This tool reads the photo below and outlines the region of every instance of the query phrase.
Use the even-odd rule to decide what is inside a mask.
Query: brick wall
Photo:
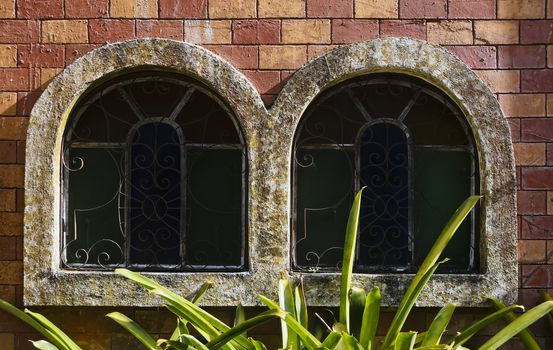
[[[519,225],[520,297],[522,303],[530,307],[536,303],[538,289],[553,289],[553,117],[553,0],[233,0],[0,0],[0,298],[22,305],[22,244],[23,180],[26,129],[31,108],[48,82],[61,70],[79,56],[106,43],[139,37],[160,37],[197,43],[224,57],[246,74],[262,95],[266,104],[270,105],[287,77],[307,61],[343,44],[386,36],[409,36],[443,45],[467,63],[495,92],[511,127],[517,168]],[[109,310],[85,308],[48,308],[40,310],[59,322],[85,346],[95,349],[125,349],[131,339],[102,317]],[[0,344],[3,349],[30,349],[29,338],[37,338],[29,329],[4,313],[0,313]],[[154,333],[170,332],[172,319],[159,310],[140,310],[128,309],[128,313],[147,324]],[[412,318],[413,329],[428,323],[436,310],[421,310]],[[553,339],[546,340],[543,323],[533,327],[543,345],[553,349]],[[482,310],[460,310],[460,322],[474,318]],[[257,331],[274,345],[275,339],[269,327]],[[224,316],[230,314],[224,310],[216,310]]]

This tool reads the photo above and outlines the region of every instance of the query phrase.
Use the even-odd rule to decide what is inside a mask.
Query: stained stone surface
[[[494,296],[509,304],[516,301],[518,284],[517,275],[515,184],[513,151],[508,125],[493,94],[471,70],[453,55],[437,45],[408,38],[386,38],[344,46],[308,63],[292,76],[279,95],[271,109],[267,111],[258,93],[245,76],[221,58],[200,47],[182,42],[157,39],[141,39],[106,45],[85,55],[66,68],[48,87],[33,107],[27,138],[25,192],[25,220],[24,301],[26,305],[152,306],[161,304],[159,299],[112,272],[63,270],[60,266],[60,154],[63,132],[72,107],[80,96],[97,81],[137,68],[171,70],[198,79],[220,96],[234,114],[244,133],[248,152],[248,223],[249,271],[237,273],[144,273],[184,296],[200,287],[204,281],[212,281],[216,286],[202,299],[205,306],[258,305],[256,293],[276,298],[278,278],[285,275],[295,280],[303,278],[309,305],[338,305],[339,275],[334,273],[301,274],[290,271],[290,239],[289,214],[291,152],[294,132],[303,113],[311,101],[323,91],[346,79],[374,72],[400,72],[421,78],[439,87],[459,105],[472,129],[479,153],[481,194],[485,196],[482,207],[480,247],[482,274],[436,275],[424,290],[417,306],[438,306],[452,302],[465,306],[482,306],[483,296]],[[367,288],[380,285],[385,305],[397,305],[413,275],[356,275],[353,284]]]

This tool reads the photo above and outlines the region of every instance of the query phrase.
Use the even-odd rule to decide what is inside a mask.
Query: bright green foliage
[[[379,288],[375,286],[368,293],[363,289],[351,285],[362,189],[355,198],[348,222],[345,239],[341,281],[339,319],[334,324],[328,325],[324,322],[309,322],[305,297],[302,286],[293,286],[286,278],[279,282],[279,303],[260,295],[260,301],[270,309],[247,320],[243,308],[238,305],[233,326],[227,325],[197,305],[203,294],[210,288],[211,284],[207,282],[194,294],[186,298],[179,296],[160,284],[138,273],[123,269],[116,269],[117,273],[144,287],[164,300],[164,306],[176,316],[176,328],[169,339],[154,339],[141,326],[121,313],[115,312],[106,315],[128,331],[149,350],[268,350],[264,344],[245,335],[248,330],[272,319],[280,318],[282,328],[282,348],[288,350],[463,350],[466,342],[484,328],[502,318],[509,323],[478,349],[483,350],[497,349],[517,334],[529,349],[539,349],[538,344],[526,328],[538,319],[546,315],[553,321],[553,302],[550,295],[543,293],[545,302],[517,317],[512,311],[523,308],[516,305],[507,307],[494,299],[489,299],[498,310],[471,325],[456,335],[448,338],[443,337],[455,310],[455,305],[449,303],[439,311],[427,331],[419,333],[402,329],[421,292],[440,264],[446,263],[449,259],[440,257],[458,228],[479,200],[481,196],[472,196],[459,207],[438,237],[408,288],[382,341],[376,337],[379,319],[381,297]],[[0,299],[0,309],[13,314],[40,332],[47,340],[32,342],[36,348],[44,350],[81,350],[68,336],[41,315],[27,310],[21,311]],[[327,329],[326,337],[320,332],[322,323]],[[199,336],[191,335],[190,328],[194,329]],[[309,331],[308,325],[315,330]]]

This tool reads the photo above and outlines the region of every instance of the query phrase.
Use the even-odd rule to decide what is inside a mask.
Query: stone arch
[[[271,116],[267,130],[271,151],[266,154],[269,162],[280,169],[284,169],[276,181],[281,185],[280,189],[287,192],[277,214],[282,222],[289,222],[290,174],[294,133],[305,110],[320,93],[347,79],[378,72],[402,73],[420,78],[434,85],[443,91],[459,106],[466,118],[475,139],[480,165],[480,193],[485,196],[481,206],[481,228],[480,241],[482,273],[473,275],[440,275],[433,279],[427,293],[419,300],[421,305],[431,306],[435,304],[433,298],[439,294],[443,302],[453,302],[467,306],[474,306],[481,301],[474,300],[474,295],[493,295],[514,303],[517,297],[518,275],[516,241],[517,237],[515,172],[513,150],[508,124],[493,93],[471,69],[444,48],[427,42],[406,38],[387,38],[358,43],[338,48],[308,63],[293,75],[278,96],[270,112]],[[408,276],[358,275],[359,284],[366,286],[380,284],[393,305],[401,294],[393,290],[407,283]],[[309,291],[309,285],[319,284],[320,288],[311,296],[322,305],[321,289],[332,288],[332,280],[323,280],[314,274],[303,276]],[[285,226],[280,233],[290,241],[290,228]],[[459,293],[461,285],[464,291]]]

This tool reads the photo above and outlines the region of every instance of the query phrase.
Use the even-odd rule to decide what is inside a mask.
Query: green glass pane
[[[227,267],[243,268],[244,263],[243,206],[242,188],[244,172],[242,164],[243,150],[237,149],[188,149],[187,154],[187,164],[188,180],[186,193],[187,197],[185,259],[187,265],[200,266],[216,269]]]
[[[413,212],[415,230],[414,234],[415,264],[420,265],[442,229],[456,209],[471,193],[471,179],[474,175],[471,169],[472,160],[469,151],[449,150],[441,148],[422,148],[418,147],[415,149],[414,200]],[[472,226],[470,215],[461,226],[443,253],[442,257],[447,257],[451,259],[444,267],[442,271],[468,271],[472,269],[470,260],[471,252],[471,242]]]
[[[295,243],[294,250],[296,268],[330,268],[337,267],[342,259],[343,252],[342,248],[349,210],[353,200],[354,180],[353,176],[354,172],[353,151],[342,149],[298,149],[294,160],[296,171],[296,210]]]
[[[121,171],[124,152],[119,149],[108,149],[78,148],[70,150],[65,164],[72,169],[66,171],[68,178],[67,199],[67,231],[65,237],[65,255],[67,264],[107,265],[112,264],[119,264],[123,262],[124,241],[123,228],[119,220],[120,214],[119,207],[120,193],[123,181]]]

